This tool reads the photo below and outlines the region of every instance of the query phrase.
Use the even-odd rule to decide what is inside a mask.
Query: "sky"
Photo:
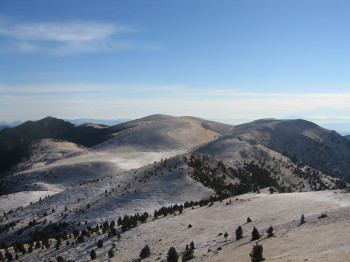
[[[304,118],[309,119],[348,121],[350,126],[350,1],[346,0],[231,0],[227,1],[187,0],[168,1],[164,0],[95,0],[59,0],[0,0],[0,121],[35,120],[48,116],[68,119],[81,118],[117,119],[122,118],[136,118],[159,113],[177,116],[186,115],[215,119]]]

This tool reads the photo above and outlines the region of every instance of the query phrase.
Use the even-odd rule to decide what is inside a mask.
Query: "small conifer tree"
[[[108,257],[110,258],[114,257],[114,253],[113,249],[110,249],[108,253]]]
[[[5,253],[5,258],[9,259],[8,260],[8,261],[12,261],[13,257],[13,255],[7,250]]]
[[[150,250],[149,246],[147,244],[141,251],[139,257],[142,259],[149,257],[151,253]]]
[[[103,246],[103,241],[101,240],[100,239],[97,243],[97,247],[100,248],[104,247]]]
[[[56,250],[58,250],[61,244],[61,237],[57,237],[56,245],[55,246]]]
[[[259,231],[255,228],[257,227],[254,227],[252,232],[252,236],[251,241],[253,241],[259,239],[260,237]]]
[[[96,252],[93,250],[91,250],[90,254],[91,260],[97,259],[96,258]]]
[[[236,240],[239,240],[243,238],[243,230],[241,226],[239,226],[236,230],[235,232],[236,236]]]
[[[304,214],[302,214],[300,222],[300,226],[301,225],[305,223],[305,218]]]
[[[194,250],[195,248],[194,242],[192,241],[191,240],[190,247],[191,248]]]
[[[167,262],[177,262],[179,257],[179,256],[175,248],[174,247],[170,247],[170,249],[168,251],[167,258]]]
[[[40,241],[37,241],[35,245],[35,249],[37,249],[41,247],[41,245]]]
[[[250,217],[249,216],[247,219],[247,223],[253,222],[252,221]]]
[[[193,258],[194,258],[194,250],[192,248],[188,248],[190,249],[186,250],[182,258],[182,261],[187,261]]]
[[[267,237],[270,238],[268,237],[273,237],[274,235],[273,231],[273,227],[271,226],[270,226],[267,231],[267,235],[268,233]]]
[[[57,262],[64,262],[64,260],[62,256],[58,256],[57,258]]]
[[[251,262],[260,262],[266,260],[263,257],[263,246],[258,244],[255,244],[253,247],[253,248],[250,254],[251,260]]]

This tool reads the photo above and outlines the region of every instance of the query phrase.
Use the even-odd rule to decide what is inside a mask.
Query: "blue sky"
[[[176,115],[192,115],[205,118],[228,119],[291,118],[324,119],[333,118],[350,120],[350,1],[296,0],[208,1],[204,0],[154,1],[141,0],[117,1],[63,0],[59,1],[39,0],[1,0],[0,5],[0,121],[39,119],[49,115],[62,118],[135,118],[157,113]]]

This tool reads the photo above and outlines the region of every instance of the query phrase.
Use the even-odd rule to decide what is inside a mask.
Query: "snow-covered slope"
[[[258,243],[263,246],[263,255],[266,261],[335,261],[347,261],[350,254],[349,243],[350,230],[347,225],[350,218],[350,198],[349,193],[338,191],[323,191],[286,194],[249,194],[217,202],[210,206],[188,208],[181,214],[162,216],[155,220],[150,217],[146,223],[139,223],[138,226],[121,234],[121,238],[110,236],[106,233],[93,233],[89,236],[84,238],[84,242],[77,243],[77,239],[72,236],[68,238],[69,246],[64,239],[59,249],[55,248],[56,240],[52,239],[50,248],[33,249],[33,253],[19,254],[19,259],[23,261],[45,261],[54,260],[60,255],[67,261],[90,261],[90,251],[94,249],[97,255],[96,261],[137,261],[141,250],[147,244],[150,248],[151,254],[145,261],[165,261],[169,248],[173,246],[181,256],[185,253],[185,247],[193,240],[195,248],[193,261],[234,261],[245,262],[250,261],[250,253],[254,244]],[[257,241],[251,241],[251,234],[253,227],[257,228],[262,237]],[[235,239],[235,231],[239,225],[243,230],[243,237],[240,241]],[[266,231],[272,225],[274,237],[268,238]],[[300,218],[303,213],[305,217],[306,223],[300,226]],[[108,258],[108,251],[113,249],[114,257]],[[98,248],[97,243],[101,239],[104,247]],[[248,216],[252,219],[251,223],[246,223]],[[227,238],[223,235],[227,231]],[[9,252],[14,253],[11,247]],[[116,226],[119,232],[120,227]]]
[[[155,115],[114,126],[103,130],[107,134],[105,141],[92,148],[85,148],[65,141],[43,140],[36,143],[30,148],[30,157],[18,165],[15,172],[3,179],[3,192],[10,193],[18,192],[22,190],[42,190],[59,191],[79,185],[105,176],[109,176],[124,171],[150,164],[163,159],[191,151],[195,147],[215,139],[223,133],[232,130],[231,126],[192,117],[175,117],[163,115]]]
[[[219,201],[199,209],[199,203],[193,208],[186,209],[184,214],[153,220],[149,218],[147,222],[123,233],[117,228],[122,237],[118,242],[116,237],[93,233],[84,243],[78,244],[77,239],[69,238],[70,244],[58,250],[45,250],[40,253],[36,250],[31,254],[20,256],[23,261],[42,261],[55,259],[58,255],[77,261],[88,261],[91,249],[95,249],[97,240],[103,240],[107,245],[97,251],[99,260],[106,260],[106,252],[115,244],[113,248],[118,255],[118,261],[131,261],[137,259],[140,249],[149,242],[152,253],[150,260],[164,260],[168,248],[173,244],[181,252],[191,239],[196,242],[195,261],[225,261],[231,256],[238,260],[249,254],[248,233],[242,241],[233,241],[233,232],[238,225],[244,226],[245,232],[251,231],[253,224],[244,224],[247,216],[253,216],[255,225],[265,231],[269,225],[276,225],[277,238],[264,240],[269,248],[268,259],[284,259],[283,248],[279,243],[285,243],[285,238],[298,239],[305,232],[317,235],[322,228],[338,233],[348,215],[343,215],[349,203],[348,194],[340,191],[324,193],[307,193],[303,191],[345,188],[347,183],[331,176],[350,176],[350,142],[335,133],[303,120],[281,120],[265,119],[234,127],[193,117],[175,117],[163,115],[154,115],[111,127],[89,126],[96,136],[84,135],[84,146],[62,140],[45,139],[34,142],[29,149],[29,155],[10,172],[0,179],[0,230],[9,230],[0,232],[0,239],[9,243],[26,240],[42,232],[51,238],[55,236],[60,224],[70,234],[75,230],[80,230],[138,213],[147,212],[153,216],[153,211],[165,206],[177,205],[209,198],[214,196],[220,198],[248,192],[263,192],[259,195],[253,194],[232,198],[228,204]],[[295,225],[302,212],[313,222],[300,231]],[[336,215],[330,220],[317,220],[316,214],[332,210]],[[325,257],[319,257],[315,251],[309,259],[329,258],[328,241],[315,247],[326,248]],[[268,189],[283,192],[304,192],[301,194],[286,194],[266,195]],[[334,247],[342,254],[348,254],[342,249],[343,242],[339,240]],[[217,235],[226,231],[231,238],[225,238]],[[309,258],[304,255],[294,257],[296,261]],[[293,246],[295,251],[299,246],[298,242]],[[187,224],[194,226],[191,230]]]
[[[273,150],[286,155],[298,161],[306,164],[334,176],[343,177],[350,177],[350,142],[340,135],[333,131],[322,128],[313,123],[303,120],[284,120],[264,119],[237,126],[231,134],[240,140],[245,141],[251,144],[261,144]]]
[[[126,123],[123,131],[119,132],[118,126],[115,127],[117,132],[115,133],[114,137],[92,148],[97,151],[120,151],[127,147],[127,151],[133,150],[134,151],[158,151],[181,150],[187,150],[202,144],[213,140],[222,134],[232,129],[232,126],[227,125],[191,117],[175,117],[163,115],[155,115]]]
[[[29,222],[34,219],[41,221],[46,220],[52,223],[60,223],[64,222],[77,223],[81,221],[86,221],[87,225],[93,225],[97,223],[102,223],[107,220],[111,221],[123,216],[147,211],[152,214],[154,210],[158,209],[164,206],[168,206],[176,204],[182,204],[188,201],[197,201],[208,198],[215,193],[213,190],[192,179],[188,174],[188,167],[184,162],[182,157],[176,157],[141,168],[97,179],[88,183],[59,192],[45,191],[29,191],[21,193],[9,194],[0,198],[0,204],[6,202],[6,205],[0,207],[0,213],[6,212],[13,215],[0,218],[1,222],[9,223],[19,221],[20,223],[16,226],[6,235],[1,236],[0,240],[10,241],[27,236],[34,230],[25,228]],[[20,194],[31,197],[31,203],[23,201]],[[25,231],[19,236],[15,234],[19,229]],[[39,196],[41,201],[37,201]]]
[[[291,159],[290,158],[268,148],[261,144],[251,144],[247,142],[231,136],[224,136],[197,149],[196,152],[207,154],[223,161],[229,166],[236,168],[243,168],[248,163],[252,163],[267,171],[271,176],[273,178],[277,180],[279,184],[293,191],[307,191],[311,189],[316,190],[336,187],[335,183],[336,179],[322,172],[307,165],[296,162]]]

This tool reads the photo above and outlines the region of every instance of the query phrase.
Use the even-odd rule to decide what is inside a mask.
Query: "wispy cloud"
[[[0,94],[11,94],[19,97],[25,95],[32,94],[41,96],[42,95],[49,94],[55,95],[58,93],[69,95],[72,93],[86,93],[101,92],[108,90],[108,87],[100,85],[76,84],[58,84],[36,85],[15,86],[1,85],[0,83]]]
[[[228,119],[254,119],[271,117],[276,118],[293,118],[297,116],[301,118],[312,118],[316,116],[321,119],[328,118],[348,118],[350,114],[350,93],[254,93],[241,92],[234,89],[226,89],[196,90],[193,95],[186,94],[186,86],[177,85],[171,86],[139,86],[127,87],[119,85],[67,84],[56,84],[54,85],[30,86],[12,86],[0,85],[0,120],[16,120],[37,119],[49,115],[65,118],[93,117],[98,118],[135,118],[156,113],[163,113],[173,115],[192,115],[205,118]],[[218,90],[231,90],[222,92]]]
[[[136,42],[120,36],[125,33],[138,32],[137,28],[129,25],[122,25],[114,23],[104,23],[96,21],[79,21],[57,22],[33,22],[27,23],[12,21],[0,16],[0,34],[3,38],[2,48],[3,52],[41,52],[48,53],[52,55],[67,55],[96,52],[105,51],[110,51],[134,49],[148,49],[150,50],[160,48],[156,43],[144,42]]]

